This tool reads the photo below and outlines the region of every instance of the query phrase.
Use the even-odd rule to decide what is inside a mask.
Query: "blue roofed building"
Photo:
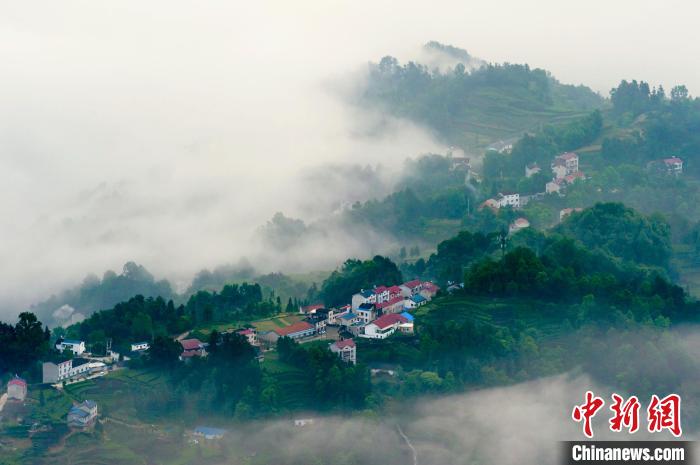
[[[85,428],[93,425],[97,417],[98,413],[97,404],[93,401],[87,400],[82,403],[72,406],[68,413],[67,420],[68,427],[79,428]]]

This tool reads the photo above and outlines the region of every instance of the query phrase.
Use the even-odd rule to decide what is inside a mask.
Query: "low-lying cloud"
[[[5,63],[0,91],[0,178],[4,186],[0,212],[0,313],[7,315],[81,280],[87,273],[115,269],[131,259],[185,287],[196,270],[236,261],[244,255],[256,260],[255,231],[278,211],[307,222],[336,207],[380,193],[390,185],[365,185],[338,166],[371,166],[386,181],[406,157],[445,150],[428,132],[410,123],[345,105],[335,95],[361,84],[363,63],[390,53],[402,60],[415,58],[421,44],[433,39],[465,47],[476,56],[490,60],[524,62],[549,68],[565,82],[591,82],[597,90],[605,91],[621,78],[641,77],[653,82],[686,81],[693,90],[693,76],[681,73],[688,60],[671,57],[684,28],[677,23],[695,17],[690,13],[665,21],[658,15],[667,13],[654,9],[655,26],[672,23],[673,34],[660,34],[655,41],[637,40],[649,27],[626,28],[627,41],[618,42],[620,17],[642,15],[646,9],[615,4],[624,15],[605,5],[606,16],[587,4],[584,10],[596,13],[594,19],[555,2],[543,7],[547,17],[528,17],[532,9],[520,3],[472,5],[447,0],[443,5],[385,2],[310,2],[300,5],[270,0],[247,5],[216,1],[196,6],[186,2],[122,2],[110,5],[78,1],[57,2],[4,2],[0,26],[0,59]],[[367,247],[362,240],[334,236],[314,249],[331,261]],[[541,33],[544,22],[566,26],[555,45]],[[266,262],[255,266],[274,269],[289,260],[263,250]],[[308,258],[291,260],[295,266],[327,266]],[[582,43],[591,50],[583,56],[576,53]],[[329,182],[323,170],[336,172]],[[610,69],[610,75],[600,76],[599,69]],[[656,56],[651,69],[648,55]]]

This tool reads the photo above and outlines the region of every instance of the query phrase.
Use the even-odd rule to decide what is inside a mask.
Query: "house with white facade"
[[[85,428],[94,425],[96,419],[98,415],[98,411],[97,404],[93,401],[87,400],[82,403],[74,405],[68,412],[67,421],[69,427],[74,428]]]
[[[335,342],[329,345],[329,348],[332,352],[337,354],[343,362],[349,363],[356,364],[356,345],[353,339],[343,339]]]
[[[315,335],[315,326],[305,321],[301,321],[288,326],[283,328],[278,328],[273,331],[280,337],[288,337],[294,339],[298,339]]]
[[[394,313],[399,313],[403,310],[405,297],[401,296],[397,296],[388,301],[384,302],[377,305],[377,309],[383,314]]]
[[[423,284],[421,280],[417,279],[403,283],[400,287],[404,290],[403,296],[409,297],[413,295],[418,294],[422,289]],[[405,293],[406,289],[409,293]]]
[[[42,383],[55,383],[69,378],[73,367],[73,360],[66,360],[57,364],[52,362],[44,362],[42,366]]]
[[[360,337],[375,339],[384,339],[392,335],[398,328],[400,324],[408,322],[407,319],[400,314],[387,314],[378,318],[364,327],[364,334],[360,335]]]
[[[255,328],[244,328],[236,331],[236,334],[245,337],[247,341],[251,346],[255,346],[260,345],[257,336],[257,332]]]
[[[556,178],[546,184],[545,188],[545,192],[548,194],[554,194],[552,193],[560,194],[562,189],[562,185],[564,184],[564,179],[563,177],[561,178]]]
[[[497,195],[495,200],[498,202],[500,208],[510,207],[516,209],[520,208],[521,205],[520,200],[520,194],[515,192],[502,192]]]
[[[377,318],[377,311],[374,304],[362,304],[353,312],[356,314],[360,321],[366,324],[373,320]]]
[[[25,380],[17,376],[16,376],[8,382],[7,389],[7,397],[9,400],[24,401],[26,397],[27,393],[27,384]]]
[[[540,172],[541,172],[541,168],[539,166],[536,162],[526,165],[525,170],[525,175],[528,179],[529,178]]]
[[[579,158],[577,154],[573,152],[567,152],[556,157],[552,162],[551,166],[555,179],[559,179],[565,177],[565,176],[579,171]]]
[[[150,344],[147,342],[138,342],[136,343],[132,343],[131,346],[131,352],[139,352],[146,351],[150,348]]]
[[[56,350],[62,352],[67,349],[69,349],[76,355],[81,355],[85,350],[85,342],[83,341],[67,339],[61,339],[56,342],[55,346]]]
[[[361,290],[360,292],[353,295],[351,299],[351,304],[353,310],[358,308],[361,304],[372,304],[377,303],[377,297],[373,290]]]

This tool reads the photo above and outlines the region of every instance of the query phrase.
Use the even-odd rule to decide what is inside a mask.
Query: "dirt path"
[[[418,458],[416,449],[414,447],[407,436],[406,436],[401,427],[397,423],[397,429],[399,433],[406,443],[409,448],[411,449],[413,457],[413,465],[418,465]]]

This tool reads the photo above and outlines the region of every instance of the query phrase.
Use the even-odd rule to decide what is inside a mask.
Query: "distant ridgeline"
[[[521,137],[523,132],[537,130],[540,125],[565,121],[603,106],[604,99],[587,87],[562,84],[544,70],[517,64],[487,64],[472,57],[464,50],[432,42],[425,46],[426,64],[413,62],[402,65],[396,58],[387,55],[378,62],[370,64],[369,77],[362,99],[364,103],[383,107],[394,115],[407,118],[430,127],[448,143],[468,149],[483,149],[493,142]],[[453,65],[446,67],[430,59],[436,51],[449,57]]]

